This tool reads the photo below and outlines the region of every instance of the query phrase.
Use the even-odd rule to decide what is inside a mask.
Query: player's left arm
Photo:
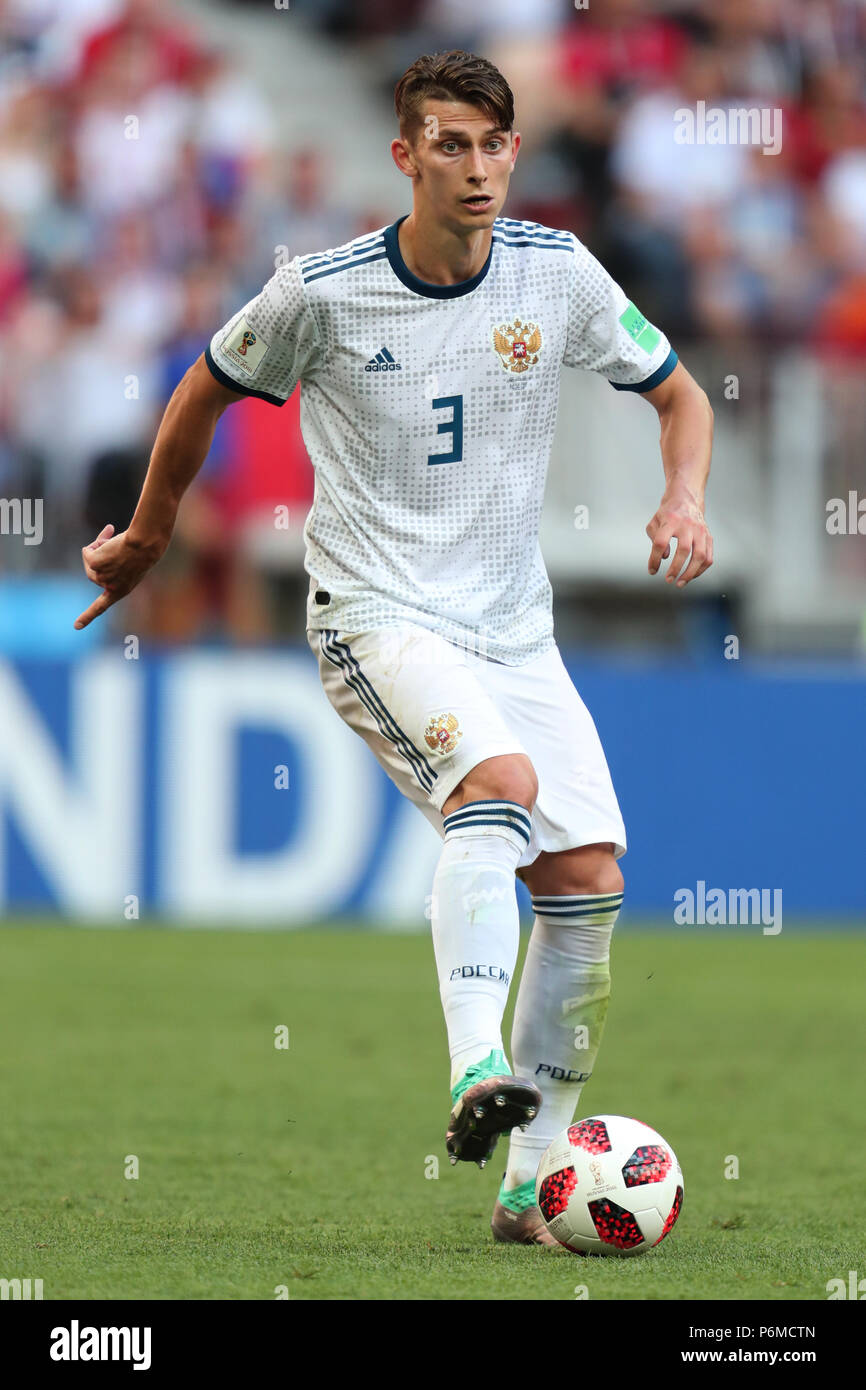
[[[642,394],[657,410],[661,428],[660,444],[666,483],[663,497],[645,532],[653,543],[648,566],[650,574],[656,574],[663,560],[671,555],[671,541],[676,541],[676,550],[665,576],[666,582],[681,588],[707,570],[713,562],[713,541],[704,516],[705,489],[709,473],[713,433],[713,412],[707,394],[678,361],[672,372],[657,386]]]

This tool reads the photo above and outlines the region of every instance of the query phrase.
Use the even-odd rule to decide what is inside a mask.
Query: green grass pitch
[[[423,936],[326,929],[287,933],[79,929],[48,924],[12,925],[0,933],[2,972],[0,1277],[42,1278],[45,1299],[274,1299],[282,1286],[296,1299],[573,1299],[580,1285],[592,1300],[825,1300],[827,1280],[866,1270],[863,1211],[862,1025],[866,938],[855,932],[764,937],[750,928],[653,931],[622,925],[614,936],[612,1004],[600,1057],[578,1113],[615,1112],[647,1119],[674,1145],[685,1173],[685,1206],[673,1235],[647,1257],[585,1261],[562,1250],[496,1246],[487,1224],[503,1166],[504,1140],[487,1170],[447,1164],[443,1137],[449,1107],[447,1054],[430,941]],[[275,1029],[288,1028],[288,1049],[275,1048]],[[738,1158],[739,1178],[725,1178],[730,1155]],[[138,1178],[125,1177],[130,1155],[138,1159]]]

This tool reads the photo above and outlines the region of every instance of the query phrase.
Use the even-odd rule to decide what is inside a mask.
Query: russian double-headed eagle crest
[[[424,739],[430,749],[443,755],[451,753],[457,745],[458,741],[462,736],[457,718],[451,713],[431,716],[424,732]]]
[[[511,326],[502,325],[493,328],[493,345],[505,369],[517,373],[525,372],[533,365],[537,363],[542,341],[540,328],[537,324],[516,319]]]

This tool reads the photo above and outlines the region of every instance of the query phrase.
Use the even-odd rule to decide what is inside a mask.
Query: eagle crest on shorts
[[[457,718],[451,713],[432,716],[429,720],[424,732],[424,738],[427,745],[433,752],[437,752],[443,755],[451,753],[456,747],[459,740],[462,736]]]
[[[493,330],[493,344],[504,368],[516,373],[526,372],[532,364],[537,363],[542,341],[540,328],[534,323],[515,320],[511,326],[501,325]]]

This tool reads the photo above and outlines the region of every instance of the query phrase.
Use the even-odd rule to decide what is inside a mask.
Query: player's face
[[[422,128],[408,149],[414,169],[416,200],[422,200],[436,220],[456,230],[489,229],[503,207],[520,141],[519,135],[496,127],[487,114],[470,104],[431,99],[424,103]]]

